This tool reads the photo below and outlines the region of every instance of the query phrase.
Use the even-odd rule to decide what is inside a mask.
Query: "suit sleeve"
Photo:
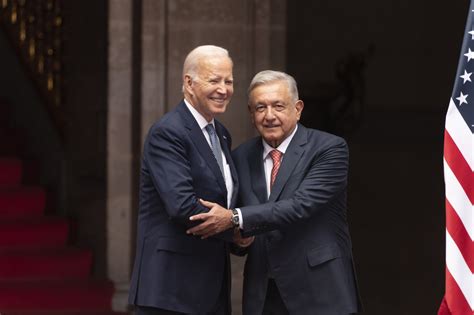
[[[155,187],[159,194],[165,206],[166,211],[171,219],[183,225],[187,228],[197,225],[199,222],[190,221],[188,217],[200,213],[207,212],[210,210],[200,204],[196,195],[191,174],[191,165],[188,156],[186,145],[183,139],[185,135],[180,135],[177,131],[172,128],[157,128],[149,136],[148,142],[144,149],[144,160],[148,167],[149,172]],[[219,238],[232,241],[232,231],[227,231],[215,236]]]
[[[347,183],[348,163],[348,149],[344,140],[340,139],[336,144],[327,148],[320,154],[314,157],[303,179],[294,193],[291,198],[273,202],[269,202],[264,204],[240,207],[243,216],[244,228],[243,232],[244,236],[250,236],[277,229],[283,228],[300,220],[304,220],[323,210],[327,204],[335,198],[340,198],[340,195],[345,191]]]

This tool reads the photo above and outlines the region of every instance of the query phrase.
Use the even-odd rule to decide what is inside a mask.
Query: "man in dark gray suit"
[[[210,211],[198,202],[199,198],[210,200],[224,207],[233,207],[237,196],[238,180],[230,154],[231,138],[225,127],[213,118],[225,111],[233,94],[232,62],[226,49],[214,46],[200,46],[189,53],[185,60],[183,68],[183,84],[184,100],[152,126],[144,144],[140,185],[140,203],[137,228],[137,249],[129,296],[129,303],[136,306],[136,315],[177,314],[213,314],[226,315],[230,313],[229,241],[233,238],[232,230],[205,240],[186,234],[186,230],[196,224],[189,220],[190,215]],[[231,211],[223,214],[230,221]]]
[[[346,193],[348,166],[348,147],[342,138],[320,131],[306,128],[298,123],[304,106],[299,98],[295,80],[285,73],[274,71],[262,71],[255,76],[249,87],[249,109],[252,120],[261,136],[250,140],[237,148],[232,155],[236,166],[240,185],[239,196],[232,223],[227,223],[226,227],[239,226],[244,236],[258,235],[253,244],[248,247],[248,256],[245,267],[243,314],[345,315],[356,313],[361,309],[352,255],[352,248],[346,213]],[[215,203],[202,201],[202,204],[212,209],[212,213],[195,215],[192,220],[205,220],[199,225],[187,231],[205,238],[222,231],[225,221],[218,226],[215,213],[228,211]]]

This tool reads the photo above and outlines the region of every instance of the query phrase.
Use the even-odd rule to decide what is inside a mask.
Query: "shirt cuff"
[[[239,228],[242,229],[243,229],[243,219],[242,214],[240,208],[235,208],[236,212],[237,211],[239,218]]]

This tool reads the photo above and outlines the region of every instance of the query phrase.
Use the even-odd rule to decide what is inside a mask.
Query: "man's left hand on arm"
[[[241,233],[239,228],[234,228],[234,239],[233,237],[234,244],[235,244],[241,248],[246,248],[248,247],[254,242],[255,238],[254,236],[248,237],[242,237]]]
[[[187,230],[187,234],[197,235],[204,239],[210,237],[214,235],[222,232],[233,227],[232,220],[231,222],[232,215],[232,211],[221,206],[219,204],[210,202],[200,199],[200,203],[204,206],[210,209],[208,213],[201,213],[190,217],[190,221],[204,221],[196,226],[192,228]]]

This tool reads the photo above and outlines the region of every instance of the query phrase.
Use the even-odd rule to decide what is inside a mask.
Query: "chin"
[[[278,139],[277,137],[265,135],[263,136],[264,140],[268,143],[271,143],[277,141]]]
[[[268,139],[270,141],[275,141],[281,138],[282,137],[273,132],[266,132],[268,133],[263,133],[265,139]]]
[[[225,113],[226,109],[226,107],[222,107],[224,108],[216,108],[213,110],[213,114],[215,115],[219,115]]]

